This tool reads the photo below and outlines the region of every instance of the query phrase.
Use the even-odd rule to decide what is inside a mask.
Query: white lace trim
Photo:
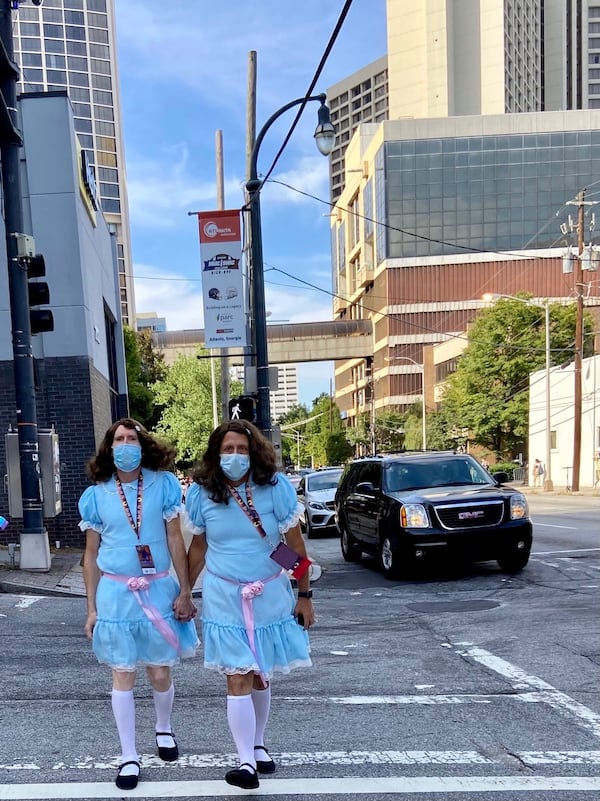
[[[310,658],[294,660],[285,665],[276,665],[270,670],[263,674],[267,679],[271,679],[275,673],[289,674],[292,669],[307,667],[312,667],[312,661]],[[256,665],[244,668],[237,668],[233,669],[229,667],[225,667],[216,663],[209,663],[205,661],[204,666],[206,669],[213,670],[223,675],[245,675],[249,673],[259,673],[260,669]]]
[[[299,504],[293,513],[284,520],[279,522],[279,532],[282,536],[290,529],[294,527],[298,524],[300,517],[302,508]]]

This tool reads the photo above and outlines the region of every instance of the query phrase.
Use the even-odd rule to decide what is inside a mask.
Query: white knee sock
[[[247,763],[256,768],[254,753],[256,719],[251,694],[240,696],[227,695],[227,719],[238,753],[240,764]]]
[[[162,732],[171,732],[171,715],[174,699],[174,686],[172,683],[167,691],[161,692],[153,689],[153,697],[156,716],[156,723],[155,730]]]
[[[255,714],[256,721],[255,738],[254,746],[264,746],[264,735],[269,717],[271,701],[271,689],[270,685],[266,688],[261,690],[253,689],[251,693]]]
[[[112,693],[112,708],[117,727],[122,753],[122,762],[133,760],[139,761],[139,757],[135,745],[135,704],[133,690],[125,691],[120,691],[113,688]]]

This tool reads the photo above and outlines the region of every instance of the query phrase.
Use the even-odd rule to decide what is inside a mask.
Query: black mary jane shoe
[[[269,758],[268,760],[262,760],[256,759],[256,768],[259,773],[264,773],[266,774],[275,772],[276,768],[275,763],[272,759],[267,749],[263,746],[255,746],[253,751],[261,750],[265,752]]]
[[[254,767],[248,763],[242,763],[238,768],[228,771],[225,776],[225,780],[228,784],[239,787],[243,789],[255,789],[259,787],[259,781],[257,773]]]
[[[115,782],[117,788],[124,790],[132,790],[137,786],[140,773],[140,763],[135,760],[130,760],[122,763],[119,767],[117,776]],[[136,765],[138,770],[138,774],[130,774],[122,775],[120,770],[129,765]]]
[[[170,762],[176,761],[179,757],[179,750],[176,741],[172,732],[156,732],[158,755],[163,761]],[[158,736],[163,736],[170,737],[173,741],[174,745],[171,747],[167,747],[158,745]]]

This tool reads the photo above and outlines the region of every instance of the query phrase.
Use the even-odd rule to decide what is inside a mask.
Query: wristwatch
[[[309,590],[305,592],[301,591],[298,592],[298,598],[304,598],[311,599],[313,595],[312,590]]]

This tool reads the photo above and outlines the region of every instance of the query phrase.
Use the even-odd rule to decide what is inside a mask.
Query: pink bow
[[[132,591],[143,591],[148,589],[150,585],[148,580],[144,577],[130,577],[127,582],[127,587]]]
[[[243,585],[241,590],[242,598],[247,601],[248,601],[259,595],[263,593],[264,586],[263,582],[259,580],[249,583]]]

